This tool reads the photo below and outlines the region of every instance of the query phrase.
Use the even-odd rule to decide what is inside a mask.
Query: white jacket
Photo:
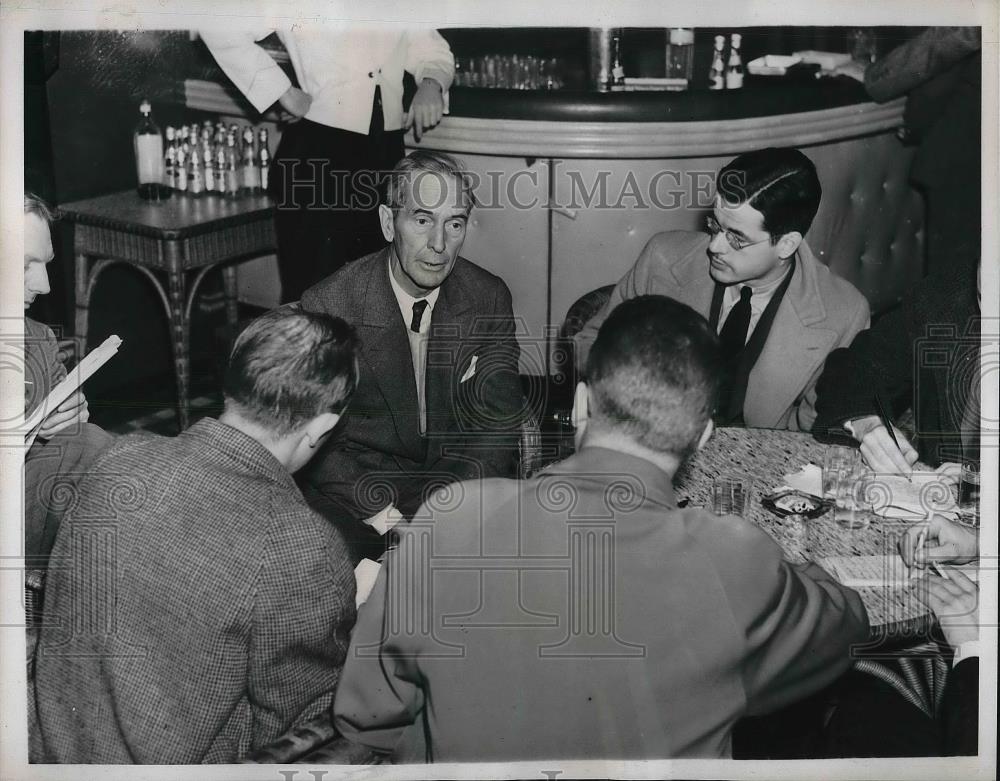
[[[454,59],[446,40],[435,30],[397,30],[297,25],[290,30],[265,29],[245,31],[203,30],[200,35],[225,73],[258,111],[265,112],[291,85],[291,81],[271,56],[256,43],[275,31],[288,52],[300,87],[312,96],[313,102],[305,118],[317,123],[367,135],[370,124],[375,87],[380,86],[386,130],[397,130],[403,128],[402,95],[403,70],[411,72],[419,85],[423,78],[431,78],[441,84],[447,112],[448,90],[454,78]]]

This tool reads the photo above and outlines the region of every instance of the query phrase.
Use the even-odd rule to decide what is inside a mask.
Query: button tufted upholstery
[[[907,181],[912,152],[904,148],[894,134],[885,134],[803,150],[816,162],[823,189],[822,206],[806,238],[817,256],[839,275],[855,284],[869,300],[873,313],[877,314],[899,302],[905,291],[922,277],[924,265],[924,224],[922,199]]]

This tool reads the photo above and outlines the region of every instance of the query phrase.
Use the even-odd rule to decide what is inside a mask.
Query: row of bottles
[[[652,79],[635,79],[636,84],[630,84],[626,78],[622,50],[623,28],[592,28],[589,41],[591,82],[600,92],[619,91],[641,87],[638,83],[656,81]],[[690,28],[670,28],[667,35],[666,58],[666,78],[660,79],[657,85],[659,89],[686,89],[691,82],[694,57],[694,30]],[[716,35],[713,56],[708,80],[710,90],[737,89],[742,88],[745,74],[741,53],[741,34],[733,33],[730,37],[728,60],[726,56],[726,38],[722,35]]]
[[[741,42],[741,36],[738,32],[731,35],[728,63],[724,58],[725,38],[722,34],[715,36],[713,58],[709,76],[709,88],[713,90],[732,89],[742,88],[744,77],[744,68],[740,52]]]
[[[148,200],[159,200],[173,193],[197,197],[206,194],[216,194],[231,198],[266,191],[270,172],[270,153],[267,129],[244,126],[241,132],[239,125],[205,120],[201,126],[195,124],[166,128],[165,138],[152,118],[150,104],[145,99],[140,105],[141,120],[134,133],[134,143],[139,195]]]

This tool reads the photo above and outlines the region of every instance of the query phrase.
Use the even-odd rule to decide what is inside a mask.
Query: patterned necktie
[[[750,302],[753,291],[749,286],[743,286],[740,292],[740,299],[730,312],[719,335],[722,348],[726,356],[731,357],[739,354],[745,346],[749,329],[751,314]]]
[[[428,302],[423,299],[416,301],[413,305],[412,314],[412,318],[410,326],[410,330],[416,333],[420,333],[420,328],[423,315],[428,306]]]

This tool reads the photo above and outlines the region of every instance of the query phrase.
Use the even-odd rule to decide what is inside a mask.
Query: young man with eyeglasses
[[[620,280],[605,307],[576,336],[577,366],[583,366],[599,328],[612,310],[623,301],[644,294],[662,294],[687,304],[707,318],[718,334],[725,354],[726,372],[715,417],[718,424],[809,431],[815,419],[815,385],[830,351],[849,345],[857,333],[869,326],[869,304],[862,294],[816,259],[804,240],[820,203],[821,189],[814,164],[797,149],[767,148],[738,156],[717,173],[715,201],[704,232],[670,231],[653,235],[633,267]]]

